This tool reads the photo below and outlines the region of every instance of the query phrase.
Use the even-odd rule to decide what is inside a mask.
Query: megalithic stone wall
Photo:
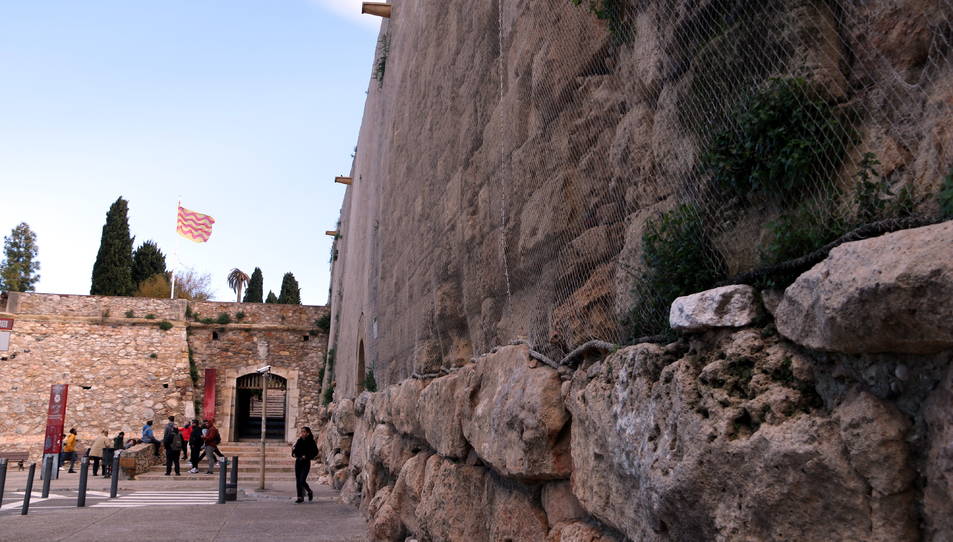
[[[319,440],[324,478],[367,516],[372,541],[575,541],[706,542],[714,540],[833,542],[945,542],[953,530],[953,420],[953,338],[944,323],[952,320],[953,274],[953,240],[953,221],[842,245],[785,291],[756,291],[746,286],[702,292],[677,300],[671,322],[689,331],[668,345],[645,343],[610,351],[594,351],[553,368],[547,357],[523,344],[499,347],[440,377],[413,378],[331,404]]]
[[[935,195],[953,159],[953,39],[953,0],[830,2],[766,0],[757,2],[571,0],[468,2],[393,0],[391,18],[383,20],[359,138],[333,252],[332,300],[337,393],[349,396],[359,391],[366,370],[374,370],[379,383],[393,384],[416,373],[429,375],[521,337],[554,360],[593,338],[614,342],[647,335],[636,322],[644,316],[663,322],[668,301],[645,289],[644,235],[649,223],[675,208],[703,224],[705,234],[697,262],[731,275],[760,266],[777,221],[798,209],[811,215],[810,224],[827,226],[828,212],[856,219],[858,172],[875,170],[893,196],[882,196],[890,201],[913,194],[911,212],[920,216],[936,212]],[[727,201],[712,183],[712,163],[704,160],[718,138],[754,137],[746,107],[776,80],[801,81],[817,95],[790,98],[781,119],[800,111],[799,126],[814,125],[805,148],[780,158],[761,153],[753,163],[774,168],[764,181],[770,185],[794,161],[809,161],[790,184],[807,190],[786,197],[782,186]]]

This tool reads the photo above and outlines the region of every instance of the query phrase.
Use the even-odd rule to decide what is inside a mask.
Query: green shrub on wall
[[[625,10],[625,0],[588,0],[587,5],[588,11],[594,15],[600,20],[605,21],[608,26],[609,31],[616,43],[620,44],[630,40],[632,32],[631,26],[626,17]],[[574,5],[579,6],[583,4],[583,0],[570,0]]]
[[[702,157],[702,168],[710,177],[712,187],[717,195],[737,197],[742,201],[750,201],[751,196],[797,198],[814,188],[831,186],[835,171],[842,161],[846,144],[845,135],[853,132],[831,105],[803,79],[772,79],[765,88],[748,99],[736,114],[736,126],[728,128],[715,135],[707,151]]]
[[[173,324],[171,322],[167,321],[160,321],[158,325],[159,328],[164,331],[167,331],[173,328]]]
[[[723,258],[714,247],[698,209],[691,205],[683,204],[647,223],[642,238],[645,273],[633,288],[637,303],[628,316],[626,323],[630,339],[668,332],[668,309],[672,301],[677,297],[711,288],[725,276],[726,266]]]
[[[373,370],[371,369],[366,372],[363,384],[364,390],[371,392],[377,392],[377,385]]]

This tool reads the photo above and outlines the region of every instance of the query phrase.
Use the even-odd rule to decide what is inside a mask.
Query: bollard
[[[7,468],[7,458],[0,458],[0,506],[2,506],[2,502],[3,498]]]
[[[49,496],[50,485],[52,476],[52,456],[46,456],[43,461],[43,469],[42,473],[43,483],[41,498],[48,498]]]
[[[219,462],[220,471],[219,480],[219,487],[218,504],[225,504],[226,500],[225,494],[226,490],[226,480],[227,462],[224,456]]]
[[[119,470],[120,454],[121,452],[117,451],[113,457],[111,473],[110,498],[117,498],[118,484]]]
[[[29,508],[33,485],[34,478],[36,467],[36,462],[30,464],[26,485],[23,504],[21,510],[21,515],[27,515]]]
[[[88,474],[89,470],[89,457],[84,455],[81,459],[81,466],[77,499],[77,507],[85,507]]]
[[[231,469],[229,473],[229,482],[226,486],[225,497],[226,495],[226,501],[237,501],[238,471],[238,456],[233,456],[231,460]]]

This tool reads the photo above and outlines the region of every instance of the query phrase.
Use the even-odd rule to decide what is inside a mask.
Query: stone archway
[[[224,384],[220,401],[217,406],[219,410],[220,430],[224,441],[236,441],[236,434],[235,420],[236,414],[235,409],[237,394],[237,384],[240,377],[256,372],[261,366],[256,364],[241,367],[224,369]],[[286,393],[285,432],[284,438],[287,442],[291,442],[295,439],[300,396],[299,387],[299,370],[279,367],[272,367],[271,371],[273,375],[279,376],[286,381]]]

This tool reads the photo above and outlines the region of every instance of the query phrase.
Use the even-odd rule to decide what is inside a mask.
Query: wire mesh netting
[[[437,370],[521,337],[554,359],[592,338],[619,343],[667,333],[668,308],[675,297],[716,286],[740,275],[758,287],[784,287],[803,269],[757,272],[813,253],[866,224],[882,224],[880,231],[942,219],[953,205],[953,180],[943,182],[952,167],[953,2],[947,0],[908,2],[828,0],[599,0],[497,1],[479,5],[422,1],[395,2],[393,19],[385,23],[355,165],[355,181],[342,212],[341,260],[368,259],[366,272],[349,288],[336,261],[334,288],[342,343],[369,336],[370,362],[384,372],[385,382]],[[358,310],[365,316],[359,330],[348,331]]]

